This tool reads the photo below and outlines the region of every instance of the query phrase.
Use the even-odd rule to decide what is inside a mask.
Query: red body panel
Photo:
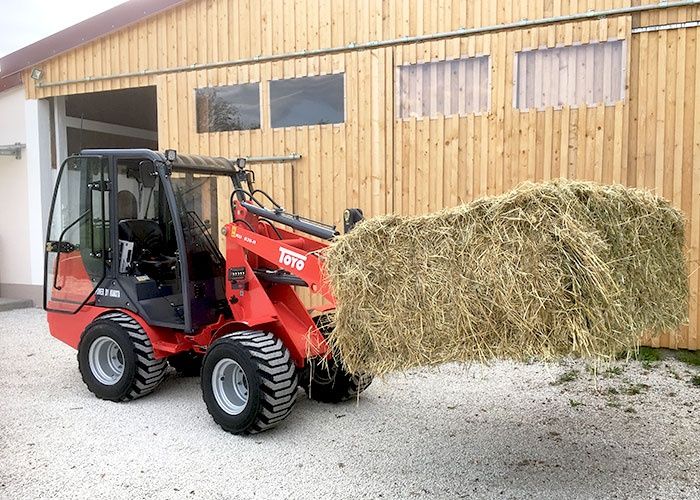
[[[84,301],[89,297],[93,290],[94,285],[86,270],[79,250],[75,250],[69,253],[59,254],[60,258],[54,264],[54,274],[56,274],[56,288],[52,287],[48,305],[49,309],[64,311],[70,313],[75,312]],[[58,264],[58,273],[56,273],[56,264]]]

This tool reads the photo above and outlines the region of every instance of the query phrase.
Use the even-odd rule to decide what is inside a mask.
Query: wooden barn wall
[[[631,74],[636,77],[630,79],[629,121],[630,125],[626,158],[627,170],[626,184],[646,188],[672,201],[675,206],[683,210],[687,217],[686,227],[689,251],[690,279],[689,327],[683,328],[679,336],[665,335],[651,341],[651,345],[699,349],[700,310],[699,306],[700,273],[697,269],[700,265],[700,47],[699,42],[700,28],[691,28],[635,33],[632,38],[631,51]],[[634,26],[652,26],[700,19],[700,8],[645,14],[634,18]]]
[[[157,85],[160,146],[196,153],[231,157],[301,153],[304,158],[292,164],[256,165],[258,184],[271,192],[284,206],[309,217],[340,225],[344,207],[360,206],[368,216],[390,212],[418,214],[508,190],[524,180],[543,180],[562,177],[621,183],[649,188],[670,199],[687,214],[691,275],[690,325],[677,336],[665,335],[649,342],[665,347],[700,348],[699,328],[700,160],[700,49],[697,45],[698,27],[634,34],[632,28],[700,19],[698,7],[612,18],[326,56],[145,77],[135,77],[36,89],[27,78],[27,97],[35,98],[146,85]],[[305,0],[193,0],[177,8],[55,58],[42,65],[47,81],[236,59],[477,26],[648,3],[644,0],[496,1],[491,0],[439,2],[415,0]],[[609,40],[625,41],[625,98],[613,105],[547,107],[521,111],[514,106],[515,60],[517,51]],[[445,117],[399,118],[395,108],[396,68],[402,65],[489,55],[489,106],[487,112]],[[341,124],[270,129],[268,82],[275,79],[345,72],[345,122]],[[220,133],[196,133],[195,88],[260,81],[262,120],[261,130]],[[220,214],[225,214],[228,201],[222,199]]]

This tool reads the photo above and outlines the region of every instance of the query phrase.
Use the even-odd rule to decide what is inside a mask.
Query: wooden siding
[[[635,34],[633,28],[700,19],[699,7],[524,29],[440,41],[207,70],[125,78],[36,89],[27,78],[27,97],[42,97],[146,85],[157,85],[160,145],[194,153],[229,156],[303,154],[295,164],[256,165],[257,182],[289,208],[309,217],[340,225],[343,208],[360,206],[368,216],[390,212],[418,214],[508,190],[522,181],[565,177],[646,187],[670,199],[688,215],[691,296],[690,325],[677,337],[666,335],[652,341],[655,345],[700,349],[698,295],[700,281],[700,98],[700,51],[697,27]],[[371,41],[578,12],[647,3],[643,0],[513,1],[330,0],[196,0],[44,63],[46,81],[228,60]],[[576,45],[609,40],[623,40],[624,98],[613,103],[579,107],[566,104],[522,111],[515,106],[516,54],[521,51]],[[404,118],[397,110],[398,66],[488,55],[488,110],[477,113]],[[345,72],[345,122],[341,124],[271,129],[269,109],[269,80]],[[260,130],[197,134],[196,129],[195,88],[260,81],[262,112]],[[222,224],[226,219],[228,200],[221,199],[218,211]]]

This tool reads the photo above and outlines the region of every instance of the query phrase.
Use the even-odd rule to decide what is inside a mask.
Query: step
[[[18,309],[29,308],[34,307],[33,301],[29,299],[16,299],[4,298],[0,297],[0,312],[4,311],[8,311]]]

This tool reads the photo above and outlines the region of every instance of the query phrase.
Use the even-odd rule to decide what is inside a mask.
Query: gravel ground
[[[486,367],[445,366],[438,370],[421,370],[376,381],[360,401],[331,406],[308,401],[301,392],[293,414],[275,430],[249,438],[224,434],[211,420],[201,399],[198,380],[169,376],[155,394],[124,405],[101,401],[89,394],[79,376],[74,351],[49,336],[43,312],[29,309],[0,313],[0,497],[5,498],[256,498],[670,498],[700,498],[700,435],[699,388],[690,381],[699,369],[671,359],[645,366],[637,361],[600,368],[595,380],[582,361],[567,361],[557,365],[499,363]]]

